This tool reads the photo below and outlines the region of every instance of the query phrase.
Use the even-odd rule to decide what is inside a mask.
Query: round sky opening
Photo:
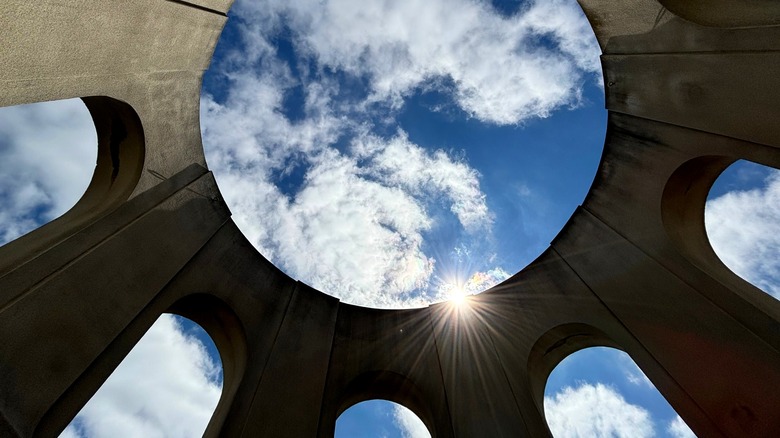
[[[606,123],[598,43],[577,1],[444,1],[406,2],[236,2],[202,83],[201,126],[207,159],[237,225],[257,249],[285,273],[347,303],[378,308],[411,308],[482,292],[522,269],[545,249],[583,199],[593,179],[602,150]]]

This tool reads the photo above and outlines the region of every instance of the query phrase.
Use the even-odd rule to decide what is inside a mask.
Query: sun
[[[455,295],[451,297],[450,300],[453,304],[460,306],[461,305],[465,302],[465,295]]]
[[[448,301],[456,306],[461,306],[465,304],[466,300],[467,292],[461,287],[456,286],[450,291]]]

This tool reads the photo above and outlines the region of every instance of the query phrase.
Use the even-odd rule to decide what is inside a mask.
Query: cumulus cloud
[[[780,300],[780,266],[777,262],[780,258],[780,171],[772,170],[762,187],[744,191],[731,191],[708,201],[705,210],[705,224],[708,236],[713,249],[726,266],[745,279]]]
[[[430,438],[431,435],[427,428],[420,418],[409,409],[399,404],[394,404],[393,409],[393,416],[394,420],[401,430],[404,438]]]
[[[682,419],[682,418],[678,416],[670,422],[668,426],[667,430],[670,435],[675,438],[696,438],[696,436]]]
[[[76,417],[61,436],[70,438],[83,437],[97,438],[117,436],[117,430],[125,437],[149,438],[154,437],[168,438],[201,436],[206,427],[221,394],[221,384],[218,380],[219,366],[211,358],[203,345],[195,336],[183,332],[181,326],[172,315],[162,315],[149,330]]]
[[[598,46],[575,1],[533,2],[511,16],[502,16],[486,2],[452,1],[361,2],[339,0],[305,1],[236,2],[232,12],[239,23],[240,48],[225,54],[217,64],[227,90],[218,96],[204,95],[201,120],[207,159],[240,228],[264,255],[292,276],[351,303],[380,307],[409,307],[444,298],[433,277],[441,261],[426,251],[426,238],[441,228],[451,228],[452,217],[463,236],[483,234],[488,241],[494,217],[479,184],[480,174],[454,151],[429,151],[412,142],[394,119],[394,114],[415,91],[434,89],[447,93],[464,112],[480,120],[498,124],[517,124],[533,117],[544,117],[557,108],[578,104],[581,85],[598,71]],[[488,287],[507,277],[500,266],[476,266],[471,273],[484,274],[474,288]],[[302,117],[288,117],[289,97],[300,92]],[[292,53],[282,57],[274,42],[279,38],[289,38]]]
[[[294,2],[271,1],[261,7],[253,2],[236,2],[234,20],[240,21],[240,50],[228,51],[218,63],[227,92],[219,96],[202,96],[203,135],[209,163],[240,227],[262,253],[293,276],[353,303],[384,307],[423,305],[441,296],[436,287],[430,288],[438,260],[425,250],[426,237],[454,218],[462,233],[489,235],[493,218],[479,183],[480,175],[455,151],[428,151],[411,141],[400,128],[392,135],[377,135],[374,124],[396,125],[392,110],[377,122],[377,113],[363,110],[379,103],[383,109],[400,107],[408,96],[421,89],[442,87],[465,112],[481,120],[501,124],[516,124],[530,117],[543,117],[558,107],[577,104],[581,83],[597,71],[597,46],[574,1],[533,2],[512,16],[500,16],[487,2],[455,1],[364,2],[303,0]],[[7,111],[0,134],[3,144],[0,163],[0,242],[8,241],[67,210],[87,186],[94,164],[94,128],[81,102],[65,100],[49,111],[21,107]],[[340,96],[344,87],[333,71],[365,81],[366,95],[346,102]],[[285,115],[285,102],[294,88],[303,88],[303,118],[294,121]],[[281,59],[273,42],[283,33],[290,36],[297,59]],[[89,147],[70,150],[65,141],[87,132],[92,141]],[[56,137],[55,167],[38,159]],[[287,177],[301,177],[299,186],[285,190],[278,181]],[[473,273],[500,272],[499,266],[477,266]],[[56,117],[45,124],[39,121],[42,113]],[[87,116],[76,122],[77,109]]]
[[[452,92],[458,105],[469,114],[483,121],[499,124],[515,124],[532,117],[545,117],[558,107],[577,104],[583,82],[599,70],[598,60],[599,50],[593,34],[576,2],[567,0],[535,1],[512,16],[501,16],[486,2],[466,0],[425,0],[361,2],[357,0],[303,1],[272,0],[262,4],[239,0],[233,9],[255,25],[249,25],[257,32],[287,28],[292,32],[298,49],[323,65],[359,77],[367,77],[370,82],[370,101],[389,102],[391,107],[401,107],[405,97],[423,85],[445,78],[452,83]]]
[[[202,130],[209,164],[240,228],[263,254],[291,275],[351,303],[386,308],[425,304],[433,299],[426,294],[436,261],[423,252],[424,236],[439,224],[439,210],[448,211],[466,233],[489,230],[492,218],[479,185],[479,174],[465,162],[442,150],[430,152],[411,142],[402,130],[387,139],[373,134],[362,125],[337,115],[320,83],[315,88],[315,97],[306,100],[308,117],[293,123],[282,112],[288,70],[280,67],[266,69],[260,74],[239,69],[230,74],[231,86],[222,103],[207,95],[202,100]],[[301,174],[298,186],[283,191],[279,181],[293,174]],[[337,142],[347,133],[350,137],[348,147],[338,147]]]
[[[610,387],[597,382],[597,384],[582,384],[576,388],[566,387],[551,397],[545,397],[544,402],[545,415],[552,434],[556,437],[620,437],[633,438],[654,436],[653,424],[649,412],[638,406],[630,404],[616,391]]]
[[[97,138],[95,128],[88,110],[80,99],[65,100],[0,108],[0,166],[0,245],[16,238],[60,216],[76,203],[86,189],[92,177],[97,157]]]

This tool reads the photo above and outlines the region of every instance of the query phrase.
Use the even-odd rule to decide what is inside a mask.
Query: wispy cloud
[[[582,83],[599,71],[598,59],[599,49],[589,25],[583,20],[578,5],[571,0],[536,1],[510,17],[499,15],[488,3],[464,0],[398,1],[363,2],[356,0],[339,0],[324,2],[316,0],[286,1],[276,0],[263,3],[240,1],[233,8],[248,21],[255,34],[287,28],[292,32],[297,49],[322,65],[370,80],[370,102],[389,102],[391,107],[401,107],[405,97],[422,85],[443,78],[451,80],[453,94],[459,106],[469,114],[483,121],[501,124],[516,124],[530,117],[547,117],[555,108],[578,103]]]
[[[655,390],[655,387],[650,380],[632,359],[628,354],[624,353],[617,355],[619,361],[618,365],[627,381],[633,385],[642,386]]]
[[[667,428],[668,433],[675,438],[696,438],[696,436],[682,419],[682,418],[678,416],[670,422]]]
[[[430,438],[431,435],[427,428],[420,418],[409,409],[399,404],[394,404],[393,409],[393,416],[394,420],[401,430],[403,434],[403,438]]]
[[[435,263],[422,249],[425,233],[435,225],[429,210],[444,203],[467,231],[489,227],[490,218],[475,170],[440,151],[431,153],[408,141],[404,132],[386,140],[369,134],[354,134],[351,149],[341,151],[335,147],[336,133],[343,124],[339,119],[325,115],[316,120],[308,119],[293,127],[277,110],[281,99],[262,82],[252,82],[253,90],[232,91],[223,105],[205,96],[203,107],[203,135],[209,163],[230,206],[237,224],[262,253],[291,275],[352,303],[385,307],[407,306],[411,291],[426,289]],[[276,183],[279,174],[288,171],[290,165],[301,167],[304,178],[291,194],[283,192]],[[247,92],[272,97],[258,101],[242,101]],[[264,126],[274,126],[270,133],[264,133]]]
[[[507,18],[483,2],[438,0],[401,2],[305,1],[236,2],[234,19],[240,20],[240,48],[226,54],[217,67],[228,85],[219,96],[204,95],[202,109],[203,134],[208,160],[240,228],[264,255],[291,275],[351,303],[381,307],[409,307],[442,298],[432,278],[440,261],[426,246],[426,239],[454,219],[460,235],[483,233],[488,241],[494,216],[480,187],[480,174],[451,150],[428,151],[411,141],[394,120],[395,113],[415,91],[440,87],[468,114],[485,122],[516,125],[531,117],[544,117],[557,108],[577,104],[582,84],[598,70],[598,50],[591,31],[574,2],[537,2]],[[286,116],[286,101],[293,89],[302,89],[302,117],[293,121]],[[289,38],[293,54],[282,58],[272,42],[281,37]],[[279,177],[298,177],[295,187],[282,187]],[[366,90],[345,97],[346,82]],[[500,266],[476,266],[474,272],[502,271]]]
[[[488,231],[492,219],[479,186],[478,172],[442,150],[430,152],[411,142],[402,130],[388,138],[377,136],[335,114],[326,97],[307,104],[317,115],[295,123],[289,121],[281,112],[286,70],[270,68],[261,74],[240,70],[231,74],[232,86],[221,103],[204,95],[202,107],[203,135],[208,161],[233,212],[236,223],[262,253],[292,275],[352,303],[383,307],[398,307],[427,303],[431,299],[410,294],[415,291],[425,292],[436,261],[423,252],[424,234],[437,225],[431,211],[442,207],[455,217],[465,232]],[[304,174],[300,184],[290,192],[283,192],[278,185],[279,176],[295,172]],[[339,148],[335,143],[346,133],[351,136],[349,148]]]

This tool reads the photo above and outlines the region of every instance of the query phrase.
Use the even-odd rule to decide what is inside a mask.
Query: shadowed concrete
[[[386,398],[414,410],[435,437],[549,436],[542,403],[548,373],[566,356],[587,346],[606,345],[626,350],[698,436],[780,436],[780,303],[736,276],[713,254],[704,229],[704,206],[709,188],[721,171],[738,158],[780,168],[780,14],[772,1],[580,0],[600,42],[609,119],[602,160],[590,193],[545,253],[521,272],[459,308],[445,304],[400,311],[368,309],[346,304],[287,277],[259,254],[235,227],[204,159],[198,122],[201,79],[224,23],[231,0],[89,0],[6,1],[0,18],[4,47],[0,54],[0,106],[82,96],[96,123],[99,150],[95,176],[84,198],[64,216],[0,248],[0,437],[56,437],[164,311],[188,317],[203,326],[216,343],[224,368],[224,391],[207,430],[206,436],[332,437],[337,416],[357,401]]]

